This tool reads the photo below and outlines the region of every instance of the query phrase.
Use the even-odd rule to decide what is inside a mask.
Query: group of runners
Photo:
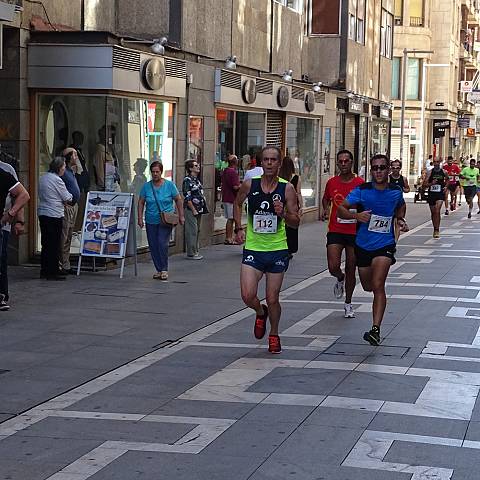
[[[390,267],[395,263],[396,233],[409,230],[405,220],[406,206],[402,194],[409,190],[408,182],[401,176],[398,162],[391,163],[386,155],[375,155],[371,160],[371,181],[367,182],[353,173],[353,154],[346,149],[337,153],[337,165],[340,173],[328,181],[322,203],[323,207],[322,218],[329,218],[329,229],[327,237],[328,270],[335,277],[334,294],[338,300],[345,295],[344,309],[346,318],[353,318],[355,314],[351,301],[355,285],[355,272],[357,267],[361,284],[365,291],[373,292],[373,320],[371,329],[363,334],[363,338],[372,345],[380,345],[380,329],[386,305],[385,283]],[[285,230],[286,225],[299,228],[300,218],[296,192],[292,185],[278,176],[282,157],[279,148],[266,146],[262,152],[263,175],[244,181],[237,194],[234,206],[235,233],[237,243],[245,243],[240,275],[241,293],[244,303],[255,311],[254,336],[258,339],[264,338],[269,320],[268,351],[275,354],[281,352],[279,329],[281,310],[279,296],[284,276],[290,261]],[[266,304],[262,304],[258,296],[258,287],[262,276],[266,276]],[[244,202],[248,202],[246,232],[242,226],[241,215]],[[345,272],[341,267],[341,258],[345,249]]]
[[[425,174],[423,181],[423,187],[429,190],[427,199],[431,212],[431,218],[433,226],[433,238],[440,238],[441,210],[444,203],[445,205],[445,215],[449,215],[449,210],[452,211],[456,210],[457,204],[457,196],[459,196],[459,206],[462,190],[468,205],[468,211],[467,218],[471,219],[475,199],[477,199],[478,209],[477,214],[480,214],[480,162],[476,162],[474,158],[470,158],[469,165],[462,168],[454,160],[452,156],[448,156],[446,164],[442,166],[439,158],[433,160],[433,168]]]

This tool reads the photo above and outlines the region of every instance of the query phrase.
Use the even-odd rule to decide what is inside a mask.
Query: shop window
[[[305,207],[315,207],[318,203],[318,191],[319,185],[318,162],[318,120],[289,116],[287,119],[287,154],[291,157],[294,162],[296,170],[301,179],[302,192]]]
[[[238,172],[241,179],[245,172],[252,166],[256,153],[262,149],[265,143],[265,115],[261,113],[235,111],[231,111],[223,109],[217,109],[216,115],[217,121],[217,148],[215,166],[215,230],[221,230],[225,228],[225,220],[223,217],[223,212],[221,200],[221,184],[222,172],[228,165],[227,160],[229,155],[233,154],[237,156],[239,161],[238,166]]]
[[[164,164],[164,178],[174,179],[174,104],[167,102],[156,102],[139,99],[93,96],[61,95],[63,96],[39,95],[38,130],[37,177],[46,172],[49,164],[55,155],[59,155],[66,146],[72,146],[77,149],[84,171],[77,179],[82,192],[79,204],[79,210],[74,232],[80,232],[85,208],[86,195],[87,191],[104,190],[135,193],[136,200],[143,184],[150,179],[149,164],[156,159]],[[137,229],[137,247],[147,246],[146,234],[143,230]],[[73,235],[71,253],[79,253],[79,236]],[[41,248],[38,241],[37,251]]]
[[[340,35],[340,14],[341,0],[310,0],[309,7],[309,35]]]

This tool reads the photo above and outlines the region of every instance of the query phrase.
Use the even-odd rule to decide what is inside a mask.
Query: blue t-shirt
[[[173,203],[174,199],[179,193],[175,184],[169,180],[163,179],[163,184],[159,187],[155,187],[152,182],[146,182],[141,189],[139,196],[145,200],[146,207],[145,212],[145,222],[149,224],[160,224],[160,214],[153,194],[152,187],[155,191],[156,198],[162,212],[174,212],[174,207]]]
[[[349,193],[346,200],[349,204],[356,207],[358,212],[370,210],[372,216],[369,223],[357,223],[356,245],[365,250],[371,251],[379,249],[395,244],[394,229],[394,217],[396,209],[400,207],[404,204],[403,193],[400,187],[393,185],[389,185],[384,190],[376,189],[372,183],[368,182],[357,187]]]

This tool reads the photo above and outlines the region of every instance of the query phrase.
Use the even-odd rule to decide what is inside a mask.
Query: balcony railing
[[[422,17],[410,17],[410,26],[415,27],[423,27],[424,25],[424,18]]]

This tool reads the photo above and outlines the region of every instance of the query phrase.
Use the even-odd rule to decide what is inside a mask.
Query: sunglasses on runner
[[[371,166],[371,170],[374,171],[383,171],[387,169],[388,167],[387,165],[383,164],[381,165],[375,165]]]

